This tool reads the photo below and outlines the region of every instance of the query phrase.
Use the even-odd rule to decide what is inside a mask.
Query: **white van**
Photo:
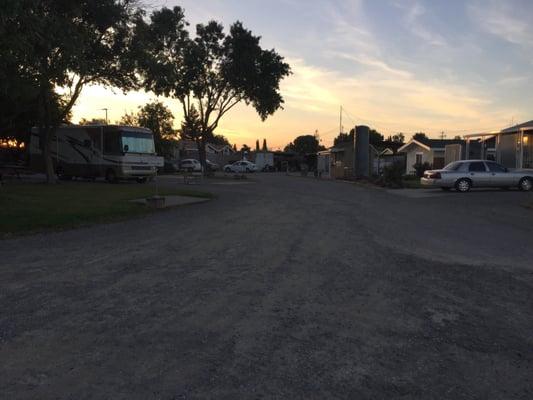
[[[84,126],[71,125],[59,127],[52,139],[51,152],[55,170],[60,178],[67,179],[74,177],[92,178],[103,177],[110,182],[114,182],[120,179],[135,179],[139,182],[143,182],[156,175],[157,167],[161,167],[165,164],[163,157],[158,157],[155,151],[153,134],[149,129],[127,126],[103,125],[94,125]],[[30,164],[34,170],[44,170],[43,145],[37,128],[33,128],[30,143]]]

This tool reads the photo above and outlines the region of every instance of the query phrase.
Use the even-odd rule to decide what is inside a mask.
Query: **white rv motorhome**
[[[105,177],[110,183],[120,179],[135,179],[139,182],[143,182],[156,175],[157,167],[163,166],[163,157],[158,157],[155,152],[153,133],[149,129],[127,126],[103,125],[94,125],[84,126],[71,125],[59,127],[52,139],[51,152],[55,170],[60,178],[67,179],[74,177],[94,178],[99,177]],[[33,169],[44,170],[43,145],[38,129],[34,128],[31,135],[30,148],[30,162]]]

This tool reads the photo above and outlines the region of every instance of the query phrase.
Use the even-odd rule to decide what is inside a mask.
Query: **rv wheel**
[[[111,169],[108,169],[106,173],[106,181],[109,183],[116,183],[117,180],[115,172]]]

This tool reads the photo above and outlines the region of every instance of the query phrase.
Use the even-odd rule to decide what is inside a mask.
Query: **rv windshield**
[[[124,152],[139,153],[154,154],[155,152],[154,142],[153,135],[150,133],[134,131],[122,131],[122,147]]]

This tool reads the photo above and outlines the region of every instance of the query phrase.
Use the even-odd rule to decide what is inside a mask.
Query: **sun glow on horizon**
[[[229,0],[223,4],[207,0],[169,0],[167,6],[179,5],[184,7],[191,25],[215,17],[226,26],[239,18],[255,33],[262,35],[262,44],[267,48],[275,47],[291,66],[294,73],[281,83],[281,92],[285,100],[284,108],[263,122],[251,107],[240,105],[223,118],[216,133],[225,135],[233,144],[254,146],[256,140],[266,138],[270,146],[282,148],[297,136],[318,131],[324,145],[330,145],[339,130],[339,106],[346,110],[343,120],[344,132],[356,125],[367,125],[387,136],[402,132],[408,140],[414,132],[424,132],[431,137],[439,137],[443,131],[448,138],[469,133],[499,130],[515,122],[531,119],[528,94],[533,84],[532,61],[525,56],[533,51],[533,29],[522,21],[531,6],[525,1],[517,0],[514,7],[468,0],[463,4],[446,5],[420,0],[411,3],[389,2],[343,1],[333,4],[309,3],[305,18],[297,13],[298,7],[291,2],[280,2],[287,15],[272,14],[277,7],[254,3],[244,5],[236,0]],[[153,94],[142,92],[129,93],[93,86],[85,88],[73,112],[73,120],[105,117],[102,108],[109,108],[109,121],[117,121],[126,113],[136,112],[139,107],[157,98]],[[181,120],[181,107],[177,100],[158,97],[174,112],[177,129]],[[443,24],[442,20],[450,13],[460,20],[461,25]],[[501,54],[508,58],[500,63],[490,62]]]

